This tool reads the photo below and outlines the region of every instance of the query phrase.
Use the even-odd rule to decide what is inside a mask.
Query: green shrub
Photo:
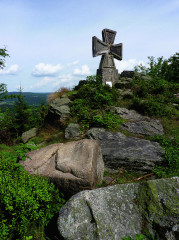
[[[120,117],[112,111],[108,110],[107,112],[107,108],[112,105],[115,105],[118,99],[119,95],[117,89],[111,87],[107,85],[102,85],[101,77],[97,76],[88,76],[86,82],[87,83],[79,84],[77,93],[74,100],[72,104],[71,111],[72,117],[76,119],[82,125],[82,129],[92,127],[101,127],[114,128],[121,123]]]
[[[131,108],[136,110],[142,114],[150,116],[156,116],[160,117],[165,116],[170,116],[170,117],[175,114],[175,109],[174,111],[173,105],[172,107],[170,103],[170,105],[165,103],[162,103],[162,98],[160,98],[150,97],[144,100],[143,100],[139,98],[135,97],[132,101],[130,108],[131,106]]]
[[[165,151],[165,165],[161,167],[162,166],[156,166],[154,170],[152,171],[155,173],[160,177],[166,177],[179,176],[179,141],[178,143],[177,139],[172,139],[172,140],[168,138],[160,136],[157,136],[152,139],[160,143],[161,147],[162,145]]]
[[[179,80],[179,53],[176,53],[168,59],[165,59],[164,61],[163,57],[156,58],[158,59],[156,61],[154,57],[148,57],[149,60],[148,67],[145,67],[141,65],[136,66],[135,69],[137,71],[141,71],[153,77],[154,78],[164,79],[169,82],[173,82],[177,83]]]
[[[54,184],[50,183],[48,179],[38,176],[30,175],[23,170],[23,167],[18,164],[18,159],[25,159],[23,148],[22,144],[19,148],[16,149],[16,154],[8,153],[0,153],[0,190],[1,188],[0,197],[0,239],[22,239],[23,236],[27,236],[30,230],[36,226],[46,226],[49,221],[60,208],[64,204],[63,195],[59,195],[59,190],[55,188]],[[25,146],[23,147],[27,150]]]

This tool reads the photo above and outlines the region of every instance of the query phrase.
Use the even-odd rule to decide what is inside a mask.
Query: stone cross
[[[113,45],[114,41],[117,32],[109,29],[103,29],[102,34],[103,41],[102,41],[96,37],[92,37],[92,47],[93,57],[95,57],[99,55],[102,55],[101,61],[99,67],[99,69],[97,69],[97,75],[100,75],[102,78],[102,82],[104,85],[108,82],[111,82],[113,86],[119,80],[118,71],[115,66],[114,59],[115,58],[119,60],[122,60],[122,43]]]

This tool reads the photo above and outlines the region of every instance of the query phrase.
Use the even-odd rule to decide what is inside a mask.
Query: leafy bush
[[[72,104],[71,111],[72,116],[77,119],[78,122],[82,124],[82,128],[97,127],[115,128],[119,124],[122,122],[121,118],[116,114],[108,108],[111,106],[116,104],[119,95],[117,89],[111,88],[107,85],[102,85],[101,77],[97,76],[88,76],[85,84],[79,84],[77,93],[74,100]]]
[[[29,150],[29,146],[23,145],[16,149],[16,154],[8,153],[0,153],[0,190],[1,188],[0,197],[0,239],[4,240],[9,239],[19,239],[26,235],[27,236],[30,230],[35,227],[40,225],[45,227],[49,221],[60,208],[64,202],[62,193],[59,196],[59,190],[55,188],[54,184],[50,183],[48,179],[38,176],[30,175],[23,170],[23,167],[18,164],[18,159],[25,159],[25,152]]]
[[[159,117],[165,116],[169,116],[171,117],[175,112],[174,108],[170,105],[165,104],[159,101],[161,100],[155,97],[150,97],[144,100],[140,100],[142,99],[135,97],[137,98],[133,98],[132,103],[130,107],[145,115],[152,116],[161,116]]]
[[[168,59],[164,60],[163,57],[161,57],[157,58],[157,62],[154,57],[148,57],[149,61],[149,67],[145,67],[141,65],[139,65],[136,67],[135,68],[136,71],[141,71],[153,77],[154,78],[164,79],[169,82],[173,82],[177,83],[179,80],[179,53],[176,53]]]
[[[153,140],[158,141],[165,151],[165,166],[160,167],[158,166],[157,165],[153,171],[155,173],[160,177],[164,177],[179,176],[179,143],[176,139],[172,139],[172,140],[168,138],[160,136],[156,136]]]

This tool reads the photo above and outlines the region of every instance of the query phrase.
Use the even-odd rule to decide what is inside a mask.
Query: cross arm
[[[122,43],[118,44],[112,45],[110,47],[110,54],[114,56],[113,57],[119,60],[122,60]]]
[[[101,55],[107,53],[108,53],[108,44],[105,43],[96,37],[94,37],[96,36],[92,37],[92,49],[93,57],[95,57],[99,55]]]

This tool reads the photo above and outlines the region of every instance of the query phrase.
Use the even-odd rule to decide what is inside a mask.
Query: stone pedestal
[[[114,68],[100,68],[102,69],[97,69],[97,75],[100,75],[102,78],[102,82],[105,86],[106,82],[111,82],[113,86],[117,81],[118,83],[119,78],[118,74],[118,70]]]

